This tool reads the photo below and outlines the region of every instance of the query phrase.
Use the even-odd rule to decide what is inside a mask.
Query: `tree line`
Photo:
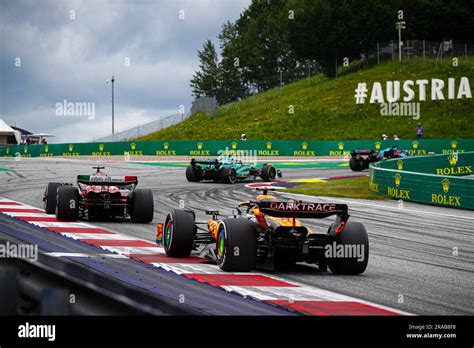
[[[305,76],[308,71],[317,72],[321,71],[330,76],[334,76],[340,60],[344,58],[357,59],[377,42],[397,40],[398,34],[395,28],[395,22],[402,20],[406,22],[406,28],[403,32],[403,40],[423,39],[433,41],[449,39],[459,43],[472,43],[474,36],[474,1],[466,0],[396,0],[390,1],[372,0],[253,0],[236,21],[224,23],[218,37],[220,55],[211,40],[207,40],[198,54],[200,65],[191,80],[192,93],[194,97],[207,96],[215,97],[219,105],[243,99],[249,96]]]

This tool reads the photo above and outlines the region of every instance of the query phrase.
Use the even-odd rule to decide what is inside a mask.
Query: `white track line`
[[[51,227],[70,228],[68,227],[77,228],[96,228],[96,226],[93,226],[89,224],[80,222],[55,222],[35,221],[27,221],[30,223],[36,225],[40,227]]]
[[[156,247],[141,247],[111,246],[97,246],[100,248],[113,252],[120,254],[139,254],[143,255],[156,254],[163,254],[165,253],[163,249],[164,248]]]
[[[151,265],[161,268],[165,270],[170,271],[179,275],[192,274],[227,274],[250,275],[255,275],[255,272],[240,272],[236,273],[223,271],[217,266],[213,264],[197,263],[151,263]]]
[[[97,233],[83,233],[65,232],[61,232],[61,235],[77,240],[87,239],[88,240],[138,240],[134,237],[115,233],[111,234]]]
[[[0,213],[2,213],[9,216],[16,217],[42,217],[40,218],[47,217],[55,217],[44,213],[39,213],[21,212],[4,212],[0,211]]]
[[[81,253],[61,252],[48,252],[50,253],[45,253],[45,255],[53,257],[77,257],[98,258],[110,258],[125,259],[129,259],[129,258],[123,255],[115,254],[91,254]]]

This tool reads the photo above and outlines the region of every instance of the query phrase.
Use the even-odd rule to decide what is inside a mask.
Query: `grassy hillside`
[[[474,58],[470,57],[467,63],[461,57],[459,67],[453,67],[445,57],[443,64],[436,67],[433,59],[424,62],[420,59],[398,62],[388,62],[335,79],[318,76],[303,80],[253,96],[244,100],[219,107],[215,117],[202,114],[197,114],[177,125],[138,139],[138,140],[171,139],[181,140],[186,139],[238,139],[241,133],[246,133],[249,139],[257,140],[264,139],[312,139],[323,140],[346,139],[377,139],[384,133],[390,136],[396,134],[403,138],[414,138],[416,123],[421,122],[425,128],[425,137],[429,138],[474,137],[474,99],[456,100],[448,100],[447,86],[443,90],[446,100],[433,102],[429,100],[421,103],[421,120],[415,120],[410,117],[381,116],[379,104],[369,104],[367,99],[364,105],[356,105],[354,95],[358,82],[367,82],[370,92],[373,81],[381,82],[385,93],[385,82],[396,80],[400,81],[437,78],[443,79],[447,85],[447,77],[456,77],[456,93],[460,77],[464,76],[469,77],[470,83],[474,84]],[[430,99],[431,91],[427,88],[427,99]],[[418,101],[418,89],[415,84],[414,88]],[[294,107],[294,114],[289,113],[290,107]]]

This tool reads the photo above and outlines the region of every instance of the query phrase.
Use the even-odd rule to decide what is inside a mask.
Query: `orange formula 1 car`
[[[255,201],[241,202],[232,216],[224,217],[217,211],[205,211],[213,217],[207,221],[196,221],[194,210],[174,209],[168,213],[164,224],[158,224],[156,242],[163,245],[167,255],[171,257],[185,257],[190,255],[193,250],[213,260],[223,271],[249,271],[254,268],[274,269],[281,265],[303,262],[318,265],[319,269],[325,271],[328,266],[334,274],[359,274],[364,272],[367,266],[369,253],[368,235],[363,225],[357,222],[349,222],[348,206],[344,204],[316,203],[297,201],[280,201],[267,193],[270,188],[256,188],[264,192]],[[336,219],[324,233],[319,233],[304,225],[300,219],[316,219],[328,217],[336,214]]]

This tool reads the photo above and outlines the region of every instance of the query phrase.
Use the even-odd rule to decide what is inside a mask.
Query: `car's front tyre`
[[[277,173],[276,168],[270,165],[264,165],[262,168],[261,173],[261,177],[263,181],[268,182],[274,181],[275,177],[276,178]]]
[[[195,218],[191,211],[179,209],[173,209],[167,214],[165,222],[163,226],[163,241],[162,239],[163,246],[167,255],[173,257],[186,257],[190,255],[194,245],[194,239],[196,232]]]

